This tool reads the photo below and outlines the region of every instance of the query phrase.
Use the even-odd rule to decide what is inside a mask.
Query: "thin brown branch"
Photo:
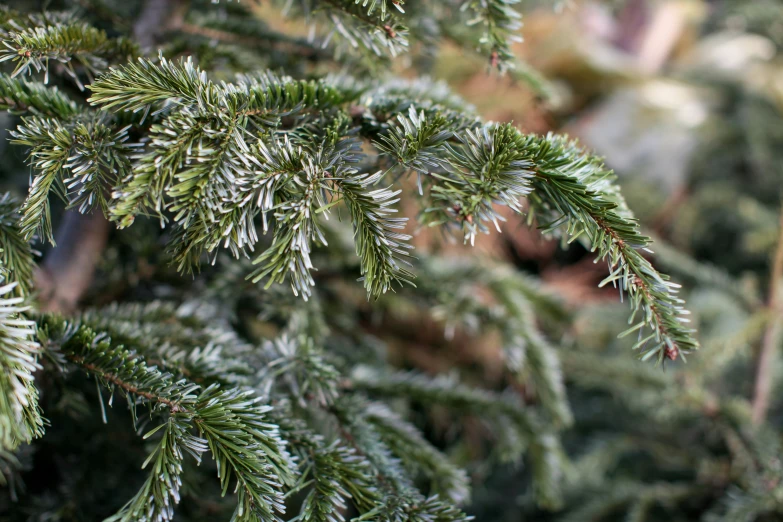
[[[29,110],[29,106],[22,102],[13,99],[9,97],[0,98],[0,105],[7,106],[9,111],[16,111],[25,112]]]
[[[189,7],[189,2],[185,0],[147,0],[139,16],[133,26],[133,34],[134,38],[143,50],[150,50],[157,46],[167,31],[179,29],[184,20],[184,16]]]
[[[39,292],[40,310],[50,312],[69,313],[75,309],[79,301],[91,284],[96,268],[106,244],[110,227],[108,222],[101,211],[97,210],[90,214],[82,214],[75,210],[70,210],[65,213],[56,235],[56,241],[59,246],[49,251],[36,274],[36,286]]]
[[[137,396],[142,397],[152,402],[163,404],[170,408],[172,413],[177,413],[186,411],[179,403],[159,396],[152,393],[139,390],[138,388],[124,381],[117,376],[109,372],[105,372],[98,367],[90,363],[85,363],[83,359],[78,357],[68,357],[71,361],[88,371],[96,375],[122,389]]]
[[[767,306],[772,314],[763,338],[757,361],[752,408],[752,420],[755,425],[759,425],[764,422],[768,409],[773,377],[777,359],[777,353],[783,339],[783,306],[780,286],[783,275],[783,210],[781,210],[779,229],[779,236],[770,275],[768,300]]]

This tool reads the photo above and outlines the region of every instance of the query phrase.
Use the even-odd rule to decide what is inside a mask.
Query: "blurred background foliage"
[[[622,355],[630,344],[617,337],[623,311],[613,291],[594,289],[603,276],[589,255],[564,254],[524,227],[497,238],[492,251],[511,257],[519,268],[537,273],[566,302],[573,319],[561,353],[576,424],[564,435],[572,460],[563,512],[548,513],[537,510],[527,497],[516,495],[518,475],[492,477],[476,496],[475,511],[479,519],[511,521],[521,520],[667,520],[781,520],[780,502],[781,372],[776,360],[780,350],[780,214],[783,191],[783,54],[783,3],[771,0],[751,1],[632,0],[611,2],[566,1],[557,13],[545,6],[527,15],[519,53],[550,82],[550,97],[541,99],[523,82],[471,73],[457,53],[444,53],[435,69],[490,118],[512,121],[534,132],[566,131],[594,149],[618,173],[626,198],[647,231],[656,238],[654,260],[682,282],[704,349],[686,364],[659,370],[645,369]],[[762,368],[768,369],[773,388],[767,427],[754,427],[752,405]],[[775,357],[761,361],[759,353],[767,345]]]

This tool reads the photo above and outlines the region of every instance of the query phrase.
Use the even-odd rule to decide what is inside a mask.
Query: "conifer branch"
[[[639,351],[642,359],[654,357],[661,363],[665,358],[674,360],[699,348],[685,324],[687,312],[682,306],[683,301],[676,296],[678,286],[657,272],[638,250],[647,247],[649,240],[639,232],[638,224],[633,220],[616,186],[610,183],[612,175],[598,160],[587,155],[574,143],[562,138],[549,137],[545,140],[527,137],[536,167],[536,177],[534,183],[533,209],[543,215],[551,211],[553,221],[543,227],[545,231],[553,232],[562,226],[571,241],[582,237],[597,254],[599,259],[606,259],[610,267],[610,275],[601,285],[612,283],[630,296],[632,310],[631,323],[638,313],[643,317],[627,333],[639,331],[639,341],[634,349]],[[652,332],[644,337],[641,331],[648,324]]]
[[[30,113],[36,116],[58,118],[66,121],[78,115],[82,112],[73,101],[55,87],[48,87],[37,82],[31,82],[14,78],[4,75],[0,75],[0,110],[5,110],[18,114]]]
[[[25,318],[24,313],[29,309],[23,306],[23,298],[14,295],[17,283],[6,283],[5,274],[0,272],[0,341],[0,450],[13,451],[22,443],[29,443],[32,439],[42,435],[44,423],[38,403],[38,392],[33,380],[33,373],[40,367],[37,358],[39,347],[35,340],[35,323]]]
[[[610,275],[602,284],[614,283],[631,296],[632,320],[638,313],[643,317],[629,332],[640,331],[647,325],[653,332],[641,337],[636,347],[643,359],[654,357],[661,363],[665,357],[674,360],[699,348],[685,324],[687,312],[676,294],[678,287],[656,271],[638,250],[648,246],[650,240],[643,236],[612,181],[614,176],[601,163],[566,138],[553,136],[525,136],[509,125],[474,125],[470,128],[453,133],[453,137],[438,134],[438,140],[449,153],[443,160],[449,168],[443,173],[434,171],[430,181],[429,206],[425,212],[425,222],[432,224],[449,223],[462,229],[466,241],[473,242],[477,233],[489,231],[485,223],[493,223],[498,230],[503,219],[493,208],[497,201],[520,213],[521,197],[528,197],[531,203],[530,219],[549,220],[542,228],[547,233],[564,233],[571,241],[581,238],[603,259],[609,261]],[[430,134],[428,118],[412,113],[399,132],[392,131],[377,145],[382,152],[389,154],[391,143],[397,151],[405,151],[405,159],[398,157],[397,162],[402,165],[415,165],[414,161],[427,161],[428,168],[436,167],[434,161],[425,159],[432,153],[413,130]],[[441,119],[440,132],[448,130],[447,123]],[[447,139],[459,144],[446,143]]]
[[[154,367],[149,366],[123,347],[113,345],[111,338],[104,333],[97,333],[88,327],[51,316],[45,316],[38,324],[43,331],[45,348],[61,353],[63,357],[93,375],[111,390],[118,389],[129,396],[129,403],[135,416],[135,405],[140,401],[154,408],[162,407],[174,414],[184,412],[195,403],[196,392],[199,387],[184,381],[176,381],[171,374],[161,372]]]
[[[252,348],[238,337],[229,327],[207,322],[208,318],[201,314],[214,314],[214,309],[209,306],[199,308],[190,303],[177,306],[171,303],[153,302],[146,304],[111,305],[105,308],[87,310],[79,316],[80,322],[94,330],[105,332],[116,342],[129,347],[159,368],[202,385],[217,383],[226,386],[248,385],[250,372],[242,357],[248,354]]]
[[[538,400],[545,411],[549,413],[559,426],[569,426],[573,421],[573,416],[567,401],[565,386],[558,355],[555,350],[538,331],[534,321],[531,304],[513,287],[514,280],[501,279],[490,284],[493,291],[508,312],[509,316],[504,327],[507,346],[507,357],[514,357],[508,351],[516,349],[523,350],[522,361],[518,360],[508,365],[517,375],[520,382],[525,382],[524,376],[529,375]]]
[[[38,391],[35,386],[33,373],[41,367],[37,360],[39,346],[35,339],[34,322],[27,319],[24,314],[30,309],[22,304],[32,291],[34,263],[30,245],[22,236],[17,225],[17,202],[7,193],[0,196],[0,453],[12,452],[22,443],[29,443],[34,438],[42,435],[44,422],[38,402]]]
[[[144,436],[145,440],[161,430],[164,431],[159,442],[142,466],[144,468],[151,464],[149,476],[139,491],[118,513],[106,519],[107,522],[131,522],[139,520],[148,520],[158,522],[167,522],[174,519],[174,508],[181,501],[180,488],[182,484],[182,464],[186,451],[200,464],[202,454],[207,450],[206,441],[192,435],[190,421],[185,415],[171,415],[166,422],[151,430]]]
[[[268,362],[260,380],[264,383],[267,378],[271,382],[278,381],[285,386],[292,399],[304,408],[309,403],[315,403],[323,407],[332,406],[338,397],[338,382],[342,375],[325,354],[322,348],[316,345],[313,339],[300,334],[297,339],[291,339],[285,334],[281,337],[263,344]]]
[[[45,83],[48,83],[49,61],[60,62],[70,77],[74,80],[79,87],[84,88],[74,64],[82,68],[90,77],[103,71],[111,60],[117,58],[126,59],[138,54],[135,45],[125,39],[109,39],[104,31],[92,27],[87,24],[75,22],[35,27],[16,32],[11,32],[3,38],[2,43],[6,49],[0,52],[0,62],[13,61],[16,65],[11,77],[23,74],[46,72]]]
[[[260,142],[255,149],[245,142],[241,114],[257,118],[256,110],[301,113],[305,107],[339,106],[356,99],[357,88],[298,82],[270,77],[221,86],[213,84],[189,62],[182,64],[162,60],[159,66],[147,60],[114,70],[93,85],[91,102],[115,109],[152,111],[163,99],[177,99],[183,115],[173,114],[168,118],[185,156],[177,153],[154,168],[166,167],[156,176],[170,198],[176,221],[187,230],[177,245],[179,266],[182,270],[204,250],[211,252],[230,229],[233,235],[226,243],[236,255],[256,241],[249,219],[256,211],[245,207],[253,191],[258,191],[263,216],[282,193],[278,188],[297,178],[304,192],[276,207],[275,218],[281,233],[276,233],[271,247],[257,260],[265,266],[254,274],[254,280],[282,281],[290,272],[294,290],[308,297],[311,284],[310,239],[323,243],[314,217],[317,206],[325,210],[327,181],[343,179],[344,175],[326,170],[326,162],[353,162],[357,152],[349,140],[336,141],[332,152],[298,143],[299,130],[290,130],[283,141]],[[486,125],[459,115],[445,117],[408,107],[407,116],[397,113],[397,125],[386,126],[377,120],[361,130],[379,150],[402,168],[426,176],[428,206],[422,219],[429,225],[446,224],[462,228],[465,240],[472,243],[479,232],[487,232],[489,222],[499,229],[502,218],[495,208],[497,202],[521,213],[521,198],[531,199],[532,216],[550,221],[543,230],[583,239],[610,265],[611,274],[603,283],[613,283],[630,296],[633,313],[644,316],[630,331],[653,330],[636,345],[642,358],[675,359],[696,349],[674,286],[637,251],[650,243],[641,233],[612,181],[612,175],[600,162],[563,137],[525,136],[509,125]],[[398,243],[389,250],[362,253],[366,240],[357,242],[371,296],[388,288],[394,276],[375,277],[372,266],[385,267],[384,274],[393,274],[401,237],[387,235],[379,244]],[[155,187],[152,165],[146,164],[131,185],[130,199],[123,210],[125,223],[145,197],[145,187]],[[345,182],[341,187],[355,219],[369,212],[369,199],[360,207]],[[229,203],[216,197],[225,193],[238,172],[247,179]],[[207,105],[223,107],[217,115],[206,115],[206,124],[199,124],[190,114]],[[212,144],[204,153],[190,153],[193,143],[208,136]],[[368,109],[373,113],[388,110],[381,102],[368,97]],[[191,154],[198,162],[179,174],[178,170]],[[359,240],[369,234],[379,239],[382,227],[356,234]],[[258,125],[280,125],[280,121],[263,116]],[[374,86],[357,86],[369,96]],[[231,158],[236,158],[230,177],[227,170]],[[153,197],[161,207],[160,187]],[[306,163],[312,153],[316,163]],[[209,123],[215,117],[220,126]],[[293,175],[300,170],[305,178]],[[350,176],[348,167],[340,168]]]
[[[523,275],[493,264],[454,260],[436,257],[427,259],[417,264],[416,269],[422,284],[405,299],[425,298],[422,311],[432,308],[432,317],[443,322],[447,339],[453,339],[458,328],[462,328],[460,336],[498,333],[502,336],[504,364],[508,372],[525,390],[529,401],[534,401],[559,426],[569,426],[572,421],[572,414],[568,405],[560,362],[560,351],[551,346],[541,332],[534,310],[540,313],[541,318],[558,324],[563,323],[566,314],[559,302]]]
[[[336,32],[355,48],[360,44],[375,54],[381,56],[387,51],[392,57],[407,50],[409,44],[408,39],[408,29],[397,21],[395,16],[388,15],[387,0],[373,0],[361,3],[354,0],[317,0],[312,7],[325,10],[326,17],[333,25]],[[376,10],[377,3],[381,3],[381,8]]]
[[[461,385],[446,377],[428,378],[421,374],[400,372],[389,375],[379,375],[366,369],[360,369],[352,377],[350,386],[362,390],[385,397],[406,397],[419,402],[450,407],[456,412],[483,417],[493,417],[511,422],[518,431],[525,436],[532,437],[538,432],[539,428],[535,419],[509,397],[501,397],[482,390],[471,389]]]
[[[66,190],[61,176],[70,156],[73,140],[69,131],[57,120],[32,117],[24,120],[17,130],[11,133],[13,143],[30,148],[29,158],[32,167],[40,173],[32,181],[29,194],[20,211],[22,215],[20,222],[21,232],[24,238],[29,241],[36,234],[54,244],[50,212],[49,195],[52,190],[64,199]]]
[[[154,106],[163,102],[179,104],[198,103],[205,108],[218,105],[214,99],[216,88],[194,64],[191,59],[179,63],[161,58],[158,64],[142,57],[119,68],[113,68],[89,87],[93,95],[88,101],[94,104],[101,104],[104,109],[121,109],[134,112]]]
[[[412,237],[395,231],[404,228],[407,218],[393,218],[388,216],[397,211],[389,206],[400,200],[396,196],[401,192],[388,189],[379,189],[367,192],[367,189],[380,182],[382,176],[380,172],[373,175],[363,175],[347,178],[339,182],[351,215],[351,220],[354,226],[354,234],[357,254],[360,258],[362,279],[369,296],[378,296],[393,288],[393,284],[412,284],[413,274],[401,266],[410,264],[403,258],[409,256],[408,249],[413,248],[407,243]]]
[[[18,201],[7,193],[0,195],[0,248],[0,272],[10,283],[15,283],[14,294],[20,297],[29,296],[33,289],[33,280],[35,263],[33,257],[34,253],[29,243],[22,235],[18,226]]]
[[[521,16],[514,7],[520,0],[465,0],[461,6],[461,10],[468,10],[473,14],[473,18],[469,21],[467,25],[483,25],[483,34],[479,41],[480,47],[486,52],[490,65],[503,71],[507,68],[514,57],[511,45],[521,40],[517,33],[521,27]]]
[[[391,451],[400,456],[405,466],[410,470],[423,472],[432,483],[431,493],[460,506],[469,499],[469,482],[466,472],[452,464],[445,455],[431,445],[416,428],[405,421],[384,405],[377,403],[368,405],[366,412],[368,420],[377,427],[383,441],[387,443]]]
[[[370,521],[437,520],[460,522],[470,520],[460,509],[450,503],[441,501],[437,496],[425,497],[414,486],[412,480],[398,459],[383,441],[379,432],[373,425],[364,410],[364,400],[353,398],[342,401],[332,408],[341,425],[342,435],[353,445],[357,452],[368,460],[375,472],[379,483],[379,491],[381,495],[372,508],[364,512],[358,520]]]
[[[116,129],[100,116],[91,117],[86,115],[82,122],[65,123],[53,118],[29,117],[12,134],[12,143],[30,147],[29,162],[39,173],[33,180],[29,194],[21,209],[20,227],[22,236],[29,241],[36,234],[55,245],[51,221],[49,196],[52,191],[66,202],[69,208],[76,207],[83,215],[98,210],[90,216],[66,213],[65,221],[58,234],[63,245],[46,256],[43,271],[39,273],[39,288],[49,310],[69,310],[73,308],[90,283],[94,269],[108,235],[108,226],[102,214],[108,209],[108,192],[130,168],[127,127]]]
[[[273,413],[274,420],[278,423],[285,438],[290,444],[292,453],[298,458],[299,469],[301,470],[300,483],[296,485],[294,492],[307,487],[311,488],[300,509],[299,515],[294,519],[300,522],[317,522],[323,520],[330,520],[344,521],[347,504],[349,500],[361,511],[368,511],[379,498],[378,486],[373,476],[370,464],[354,449],[348,446],[345,441],[336,441],[329,443],[320,435],[308,428],[305,422],[297,418],[292,410],[280,404]]]
[[[430,378],[414,373],[397,373],[389,375],[380,375],[376,372],[359,369],[352,377],[350,386],[384,398],[401,397],[420,403],[445,407],[464,415],[471,415],[490,422],[494,433],[500,438],[498,451],[503,459],[517,460],[528,446],[536,481],[537,496],[542,505],[555,506],[560,502],[559,484],[562,473],[562,451],[556,438],[540,425],[539,421],[510,397],[498,396],[485,391],[469,389],[445,377]]]
[[[205,443],[216,462],[223,495],[227,492],[230,482],[235,478],[238,503],[235,520],[280,520],[276,514],[285,512],[281,487],[293,484],[294,478],[293,464],[282,440],[277,426],[268,422],[265,415],[272,408],[258,405],[260,398],[251,391],[242,391],[236,388],[225,390],[214,384],[204,389],[184,379],[176,379],[169,373],[162,372],[120,345],[116,345],[105,333],[97,333],[85,326],[50,316],[43,316],[39,321],[45,348],[54,354],[59,353],[69,361],[91,374],[111,390],[119,390],[125,394],[135,420],[137,405],[143,404],[160,413],[168,412],[174,419],[186,420],[194,424],[205,442],[185,433],[183,424],[170,424],[169,437],[181,433],[178,444],[200,456]],[[162,488],[156,475],[145,483],[140,493],[117,515],[119,521],[144,504],[146,497],[147,510],[156,513],[157,520],[168,520],[167,499],[171,489]],[[179,470],[179,453],[175,449],[173,454],[153,453],[152,459],[157,455],[162,465],[174,466],[168,470]]]
[[[362,490],[368,487],[370,480],[364,467],[360,465],[361,460],[354,451],[335,442],[330,446],[313,450],[311,454],[314,486],[302,504],[300,514],[297,520],[303,522],[316,522],[324,520],[334,520],[341,522],[345,520],[344,513],[347,507],[344,499],[353,498],[359,505],[368,506],[374,498]],[[372,496],[375,490],[368,490]]]
[[[236,482],[235,490],[238,496],[238,503],[233,519],[237,521],[250,521],[281,520],[277,515],[286,512],[282,489],[284,485],[292,486],[294,482],[293,464],[285,448],[285,442],[280,439],[278,426],[265,421],[264,416],[272,407],[256,406],[261,399],[253,396],[253,392],[242,392],[238,390],[221,390],[214,384],[203,391],[198,398],[198,406],[196,424],[200,434],[206,441],[212,455],[216,462],[223,496],[227,492],[233,478]]]

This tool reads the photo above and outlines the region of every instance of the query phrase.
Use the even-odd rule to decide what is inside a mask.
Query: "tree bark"
[[[769,405],[769,401],[778,353],[783,339],[783,296],[780,287],[783,276],[783,209],[780,220],[780,233],[771,271],[769,284],[768,305],[771,315],[761,346],[757,361],[754,394],[752,405],[752,420],[755,425],[760,425],[765,421]]]
[[[72,312],[91,283],[98,263],[107,242],[110,224],[98,208],[90,214],[82,214],[75,210],[66,211],[56,234],[57,247],[50,250],[36,276],[36,284],[39,291],[40,307],[43,311],[66,313]]]
[[[182,24],[190,2],[186,0],[146,0],[142,10],[133,27],[134,38],[143,51],[150,52],[159,44],[167,31],[175,30]]]

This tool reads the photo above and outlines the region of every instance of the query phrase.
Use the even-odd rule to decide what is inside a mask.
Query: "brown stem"
[[[8,108],[6,110],[12,111],[16,111],[25,112],[29,110],[29,106],[22,102],[11,98],[2,97],[4,98],[0,98],[0,105]]]
[[[36,274],[36,285],[39,291],[41,311],[67,313],[74,310],[79,300],[90,285],[97,265],[107,242],[109,230],[109,223],[101,211],[97,210],[90,214],[82,214],[75,210],[66,211],[56,235],[57,247],[50,251]]]
[[[156,395],[152,393],[139,390],[137,387],[124,381],[114,374],[102,370],[98,367],[89,363],[85,363],[83,359],[76,357],[68,357],[71,361],[79,365],[86,370],[99,376],[103,379],[130,393],[146,399],[152,402],[163,404],[170,408],[172,413],[176,413],[186,411],[179,403]]]
[[[189,2],[185,0],[147,0],[139,16],[133,26],[133,37],[143,50],[150,50],[157,46],[160,40],[167,31],[178,29],[183,24],[185,14],[189,7]]]
[[[783,210],[781,210],[779,237],[770,276],[768,300],[767,305],[771,313],[771,318],[764,335],[757,361],[754,394],[752,404],[752,420],[755,425],[759,425],[764,422],[768,410],[776,357],[783,338],[783,306],[780,288],[781,278],[783,278]]]

